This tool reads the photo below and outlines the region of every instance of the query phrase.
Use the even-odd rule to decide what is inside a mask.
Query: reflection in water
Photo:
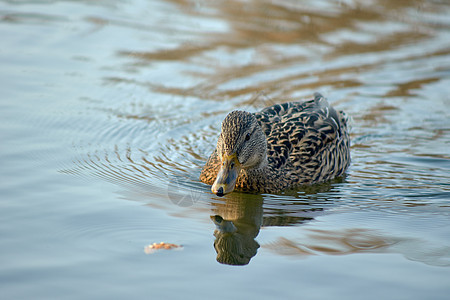
[[[261,195],[255,195],[243,197],[241,192],[225,197],[224,202],[213,203],[214,207],[212,211],[216,214],[210,218],[215,223],[217,228],[214,232],[215,239],[214,246],[217,253],[217,261],[224,264],[235,265],[245,265],[249,263],[252,257],[256,255],[259,244],[255,239],[258,234],[262,224],[263,208],[263,200]]]
[[[256,194],[236,193],[226,195],[225,198],[212,202],[213,207],[212,210],[214,214],[210,219],[216,224],[214,247],[217,253],[217,261],[224,264],[235,265],[245,265],[249,263],[252,257],[256,255],[257,251],[260,246],[255,239],[259,233],[261,227],[276,226],[289,226],[301,224],[312,220],[315,216],[324,214],[327,207],[332,205],[316,198],[319,193],[330,192],[333,186],[331,182],[336,182],[343,179],[339,179],[334,181],[322,184],[307,187],[300,192],[305,196],[301,199],[292,191],[288,191],[292,195],[268,195],[264,196]],[[315,199],[311,202],[304,200],[308,197],[312,197]]]
[[[230,194],[225,197],[212,201],[214,215],[210,217],[216,228],[214,232],[214,247],[217,253],[216,259],[219,263],[231,265],[247,265],[256,254],[260,246],[256,239],[262,227],[276,226],[278,227],[298,225],[311,221],[317,216],[325,214],[327,210],[334,206],[333,202],[337,199],[336,194],[333,200],[320,198],[323,192],[328,196],[339,193],[334,184],[324,184],[300,193],[303,197],[296,197],[280,195],[256,195],[241,193]],[[319,229],[309,226],[300,229],[298,238],[288,238],[281,236],[274,241],[262,245],[262,247],[281,255],[300,257],[307,257],[313,255],[344,255],[362,253],[398,253],[410,260],[416,261],[435,266],[450,266],[450,246],[437,245],[418,238],[402,237],[386,234],[377,230],[364,228]],[[309,197],[310,201],[306,201]]]

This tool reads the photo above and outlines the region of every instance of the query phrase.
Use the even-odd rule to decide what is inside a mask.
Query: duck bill
[[[222,161],[222,165],[218,173],[216,180],[212,186],[211,191],[218,196],[222,196],[233,191],[240,171],[241,167],[236,155],[234,154],[227,156],[229,155],[224,156]]]

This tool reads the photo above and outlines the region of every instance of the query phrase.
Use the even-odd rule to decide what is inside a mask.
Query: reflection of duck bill
[[[211,188],[211,191],[218,196],[222,196],[233,191],[240,171],[241,170],[241,166],[237,158],[236,154],[231,155],[226,155],[223,157],[222,164],[215,181]]]

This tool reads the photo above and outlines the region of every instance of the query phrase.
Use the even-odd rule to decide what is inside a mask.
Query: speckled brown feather
[[[264,169],[250,170],[241,170],[234,189],[238,190],[260,192],[277,192],[284,189],[327,181],[344,174],[350,163],[349,140],[346,117],[344,113],[335,111],[321,94],[316,93],[314,99],[306,102],[292,102],[274,105],[254,114],[267,139],[267,165]],[[221,163],[216,149],[205,164],[200,176],[200,180],[208,184],[212,185],[217,176]],[[230,135],[238,135],[246,125],[247,120],[242,120],[242,124],[238,124],[232,129],[237,131]]]

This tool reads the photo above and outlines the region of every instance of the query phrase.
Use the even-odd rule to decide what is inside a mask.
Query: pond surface
[[[246,299],[300,298],[318,299],[447,299],[450,292],[450,49],[450,5],[445,1],[176,1],[113,0],[81,1],[17,1],[0,1],[0,90],[0,177],[0,288],[3,299],[42,299],[179,298],[183,296]],[[309,99],[316,90],[324,94],[334,106],[351,116],[352,164],[345,179],[294,192],[256,195],[235,192],[220,198],[210,193],[209,187],[198,180],[201,168],[215,146],[222,119],[234,108],[256,111],[272,103]],[[172,243],[183,247],[152,252],[148,246],[160,242]]]

